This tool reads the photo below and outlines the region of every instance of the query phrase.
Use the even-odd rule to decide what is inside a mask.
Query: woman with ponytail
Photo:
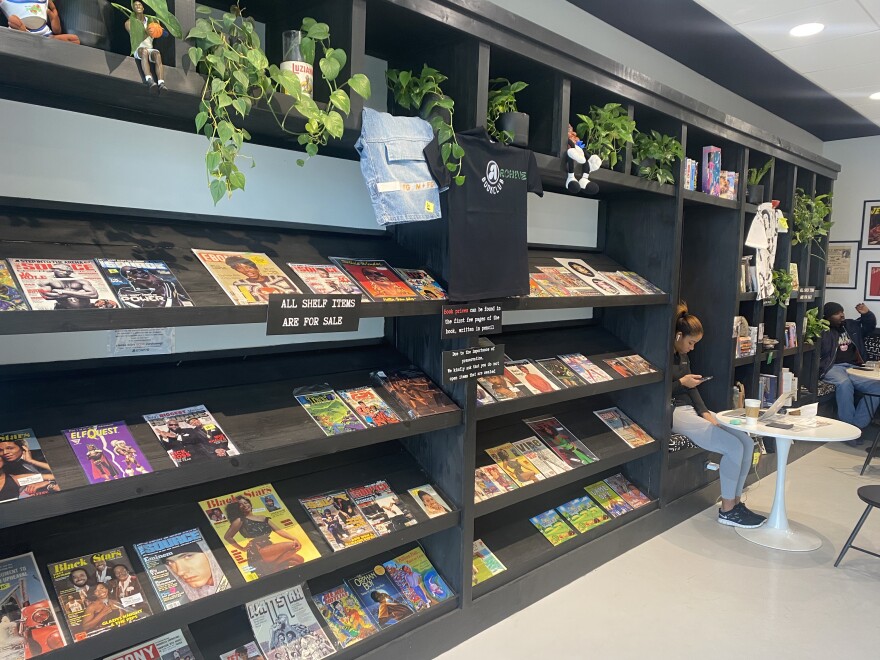
[[[691,373],[688,355],[703,336],[703,327],[699,319],[688,311],[686,304],[679,303],[676,316],[673,363],[670,371],[672,380],[673,432],[685,435],[696,445],[706,450],[722,454],[720,465],[721,499],[718,522],[725,525],[747,528],[759,527],[767,519],[746,508],[741,500],[744,484],[752,462],[754,443],[747,433],[719,426],[714,414],[708,410],[697,389],[702,380],[701,375]]]

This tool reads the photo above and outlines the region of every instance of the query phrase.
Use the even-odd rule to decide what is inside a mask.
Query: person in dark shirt
[[[673,361],[671,370],[673,406],[673,432],[685,435],[696,445],[706,450],[723,454],[720,464],[721,506],[718,516],[718,523],[730,526],[748,528],[760,527],[767,519],[749,510],[741,500],[744,484],[752,462],[754,442],[747,433],[726,428],[719,425],[714,415],[705,404],[697,389],[703,376],[691,373],[688,355],[703,337],[703,326],[697,317],[689,313],[686,304],[680,303],[677,311]]]

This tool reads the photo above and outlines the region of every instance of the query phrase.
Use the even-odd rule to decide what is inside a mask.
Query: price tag
[[[813,301],[815,298],[815,287],[801,287],[798,291],[798,301]]]
[[[361,295],[278,294],[269,295],[266,335],[275,335],[355,331],[359,328]]]
[[[502,332],[502,303],[464,303],[443,305],[441,317],[443,338],[496,334]]]
[[[442,355],[443,380],[444,384],[451,384],[467,379],[493,375],[502,375],[504,370],[504,345],[500,344],[489,347],[481,347],[444,351]]]
[[[175,328],[145,328],[112,330],[108,347],[108,353],[112,356],[130,356],[170,354],[175,352]]]

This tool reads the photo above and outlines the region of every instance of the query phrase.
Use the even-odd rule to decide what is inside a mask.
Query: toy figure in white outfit
[[[159,93],[166,87],[164,79],[164,68],[160,52],[153,45],[154,39],[161,37],[165,31],[158,22],[150,20],[145,14],[144,4],[139,0],[134,0],[131,4],[133,15],[125,23],[126,30],[131,33],[131,21],[135,20],[143,24],[146,32],[145,38],[137,47],[134,52],[134,57],[141,62],[145,83],[151,90],[155,89]],[[155,68],[155,81],[152,75]]]
[[[72,34],[64,34],[59,14],[53,0],[0,0],[0,7],[7,18],[9,28],[14,30],[76,44],[80,43],[79,37]]]

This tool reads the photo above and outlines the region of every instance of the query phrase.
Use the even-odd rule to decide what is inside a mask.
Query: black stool
[[[868,505],[841,551],[833,566],[837,567],[846,553],[850,548],[855,549],[870,555],[880,558],[880,554],[852,545],[854,540],[868,516],[873,507],[880,507],[880,485],[861,486],[857,492],[858,496]]]
[[[871,446],[866,449],[867,453],[866,459],[860,472],[860,476],[864,474],[871,462],[880,445],[880,431],[878,431]]]

